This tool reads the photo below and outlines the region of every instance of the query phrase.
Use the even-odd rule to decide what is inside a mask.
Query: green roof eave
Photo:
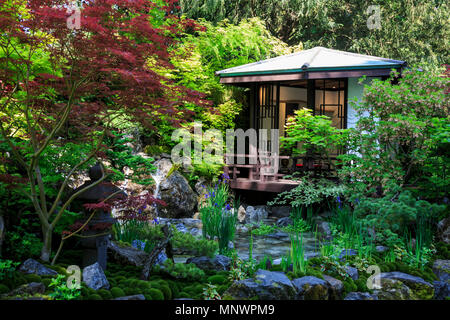
[[[390,65],[365,66],[343,67],[329,67],[317,68],[297,69],[275,70],[258,71],[248,72],[219,73],[218,75],[221,77],[232,77],[252,75],[267,75],[280,74],[299,73],[315,71],[328,71],[351,70],[360,70],[375,69],[398,68],[402,67],[402,64],[388,64]]]

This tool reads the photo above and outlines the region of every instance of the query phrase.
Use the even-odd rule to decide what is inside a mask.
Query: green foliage
[[[90,296],[89,294],[88,300],[103,300],[101,296],[98,294],[91,294]]]
[[[290,205],[293,207],[309,206],[315,204],[322,204],[335,198],[341,194],[346,190],[344,185],[338,185],[334,182],[327,179],[319,178],[314,178],[311,176],[307,176],[299,180],[299,185],[289,191],[279,193],[274,200],[268,203],[268,205]],[[287,177],[285,178],[297,179],[294,175],[294,177]]]
[[[252,234],[261,236],[262,235],[267,235],[276,232],[277,228],[275,225],[268,225],[262,222],[261,222],[259,226],[251,231]]]
[[[207,284],[205,288],[203,290],[203,296],[204,300],[221,300],[221,298],[218,292],[217,291],[217,286],[213,284]]]
[[[52,280],[49,287],[55,290],[48,295],[55,300],[72,300],[77,299],[81,294],[81,286],[75,282],[75,278],[69,288],[66,279],[64,275],[59,275]]]
[[[265,22],[270,33],[291,45],[303,44],[307,48],[318,46],[324,46],[341,50],[361,53],[408,61],[409,63],[426,62],[436,65],[448,62],[449,46],[446,42],[449,32],[447,20],[450,11],[448,3],[442,0],[432,1],[409,1],[405,0],[374,2],[373,5],[380,5],[381,12],[380,17],[381,29],[368,29],[367,22],[373,12],[367,12],[369,4],[359,1],[348,1],[344,2],[323,0],[312,1],[292,0],[287,1],[267,0],[254,1],[238,0],[180,0],[181,13],[195,19],[203,18],[214,23],[227,19],[236,24],[244,19],[258,17]]]
[[[174,263],[169,259],[167,259],[162,266],[156,265],[154,268],[155,272],[158,272],[169,275],[171,277],[177,279],[184,279],[190,281],[198,281],[202,280],[205,276],[205,272],[193,264]]]
[[[290,253],[290,257],[292,261],[293,269],[294,274],[305,273],[307,269],[307,265],[308,263],[305,257],[305,252],[303,244],[303,234],[301,233],[297,233],[293,235],[290,235],[291,244]]]
[[[384,81],[378,80],[373,80],[370,85],[366,85],[362,102],[353,104],[359,118],[356,128],[350,130],[348,145],[348,154],[340,156],[344,166],[339,172],[344,181],[351,182],[353,190],[357,190],[366,195],[374,192],[376,187],[381,187],[384,193],[393,192],[398,186],[406,187],[412,184],[422,186],[415,191],[421,196],[431,199],[439,198],[448,189],[446,175],[449,162],[448,152],[436,152],[436,146],[442,146],[442,142],[448,134],[449,128],[449,98],[446,92],[450,79],[438,73],[413,69],[402,72],[402,77],[398,79],[398,84],[393,84],[394,78],[397,74],[393,73],[390,79]],[[437,185],[429,184],[430,181],[437,181]]]
[[[305,108],[294,111],[296,116],[287,118],[286,127],[286,136],[280,138],[282,144],[282,148],[287,150],[294,155],[303,155],[307,153],[315,154],[323,158],[328,159],[330,150],[335,150],[343,146],[345,141],[345,135],[347,131],[342,129],[338,129],[332,126],[332,121],[327,116],[319,115],[313,115],[312,110]]]
[[[179,248],[192,254],[200,256],[206,256],[213,257],[218,250],[218,244],[216,241],[205,239],[199,239],[189,233],[184,233],[177,230],[174,230],[173,234],[172,245],[175,248]]]
[[[10,260],[5,260],[1,259],[0,262],[0,281],[2,281],[6,279],[10,279],[14,277],[14,273],[16,269],[20,264],[19,262],[14,262]]]

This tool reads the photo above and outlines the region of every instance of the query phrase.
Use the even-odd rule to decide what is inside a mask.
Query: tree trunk
[[[51,248],[52,242],[52,228],[43,226],[42,228],[43,234],[43,246],[41,251],[41,255],[40,259],[43,261],[48,262],[50,261]]]

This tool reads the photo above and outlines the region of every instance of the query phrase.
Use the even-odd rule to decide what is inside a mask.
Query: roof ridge
[[[244,67],[249,67],[254,65],[258,65],[263,63],[272,62],[280,59],[297,55],[304,54],[307,52],[314,50],[321,47],[316,47],[308,49],[297,52],[295,52],[288,54],[279,56],[258,61],[243,65],[233,67],[221,70],[215,73],[220,73],[235,70],[237,70]]]
[[[363,57],[368,58],[372,58],[377,59],[383,61],[388,61],[403,62],[405,61],[392,59],[387,58],[370,55],[352,52],[345,51],[329,48],[323,47],[319,47],[327,51],[336,52],[347,55],[352,56]]]

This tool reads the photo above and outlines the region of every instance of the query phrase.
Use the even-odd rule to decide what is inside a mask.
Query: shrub
[[[88,298],[88,300],[103,300],[101,296],[98,294],[91,294]]]

